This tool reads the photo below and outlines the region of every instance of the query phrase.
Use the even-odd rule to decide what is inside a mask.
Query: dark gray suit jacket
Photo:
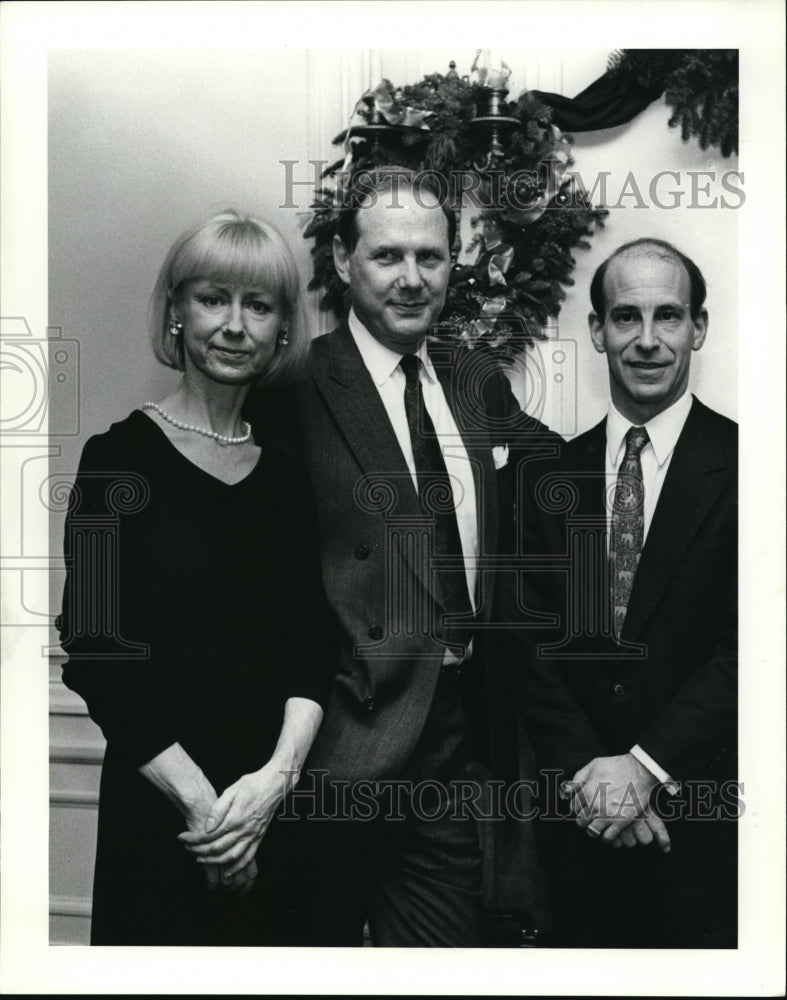
[[[342,638],[339,668],[323,723],[309,759],[309,768],[327,768],[332,778],[349,780],[397,777],[412,754],[431,703],[443,657],[441,596],[438,582],[420,548],[420,507],[407,465],[382,402],[346,324],[312,343],[309,379],[297,390],[302,454],[318,501],[323,570],[326,592],[340,624]],[[487,356],[440,347],[429,351],[472,464],[478,511],[480,623],[488,621],[492,612],[495,562],[501,527],[506,534],[513,515],[513,459],[523,449],[560,439],[520,410],[504,374]],[[496,471],[492,446],[510,444],[512,463]]]

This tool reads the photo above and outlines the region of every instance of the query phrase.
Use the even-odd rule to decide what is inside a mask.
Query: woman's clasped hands
[[[258,873],[255,857],[257,850],[287,791],[285,775],[270,762],[258,771],[242,776],[218,796],[207,811],[200,810],[187,819],[188,830],[180,834],[178,839],[205,869],[209,887],[244,894],[251,890]]]

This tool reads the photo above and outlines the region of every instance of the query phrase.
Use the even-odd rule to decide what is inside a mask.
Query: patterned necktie
[[[401,357],[400,366],[405,375],[404,403],[411,442],[422,511],[434,525],[432,552],[436,555],[462,558],[462,570],[439,570],[438,575],[444,599],[444,609],[448,614],[472,612],[463,560],[463,553],[454,504],[451,483],[436,432],[424,402],[420,376],[421,360],[413,354]],[[444,639],[450,644],[466,643],[469,637],[460,637],[454,628],[443,628]]]
[[[611,594],[615,637],[620,640],[637,567],[640,559],[644,534],[644,489],[640,455],[649,438],[646,428],[631,426],[625,437],[626,450],[617,477],[611,522],[609,552],[611,579]]]

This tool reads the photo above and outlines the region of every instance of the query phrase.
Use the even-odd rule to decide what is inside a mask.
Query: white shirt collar
[[[675,403],[643,425],[647,429],[649,439],[659,466],[663,465],[673,452],[692,405],[693,396],[687,390]],[[616,468],[623,452],[623,443],[626,433],[634,424],[622,415],[610,400],[608,412],[606,429],[608,453],[612,467]]]
[[[348,317],[349,329],[360,352],[365,365],[378,388],[387,382],[399,366],[402,354],[392,350],[378,341],[358,318],[352,308]],[[436,382],[436,375],[426,347],[426,341],[422,340],[416,353],[422,362],[424,371],[430,383]]]

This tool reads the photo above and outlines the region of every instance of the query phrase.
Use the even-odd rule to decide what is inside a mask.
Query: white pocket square
[[[493,447],[492,451],[495,470],[499,470],[507,465],[509,456],[509,449],[508,445],[499,445]]]

